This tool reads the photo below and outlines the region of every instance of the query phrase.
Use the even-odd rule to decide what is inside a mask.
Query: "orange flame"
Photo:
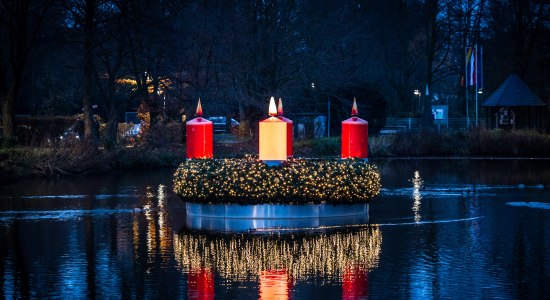
[[[196,112],[195,116],[198,117],[202,117],[203,115],[203,114],[200,98],[199,99]]]
[[[357,116],[358,114],[358,110],[355,97],[354,98],[353,105],[352,107],[351,116]]]
[[[282,116],[283,114],[283,108],[282,99],[280,98],[279,97],[277,112],[278,115]]]
[[[271,116],[275,116],[277,113],[277,109],[276,109],[274,97],[271,97],[269,107],[269,115]]]

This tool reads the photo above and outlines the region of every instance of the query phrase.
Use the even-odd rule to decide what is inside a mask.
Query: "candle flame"
[[[358,114],[358,110],[356,102],[356,98],[354,97],[353,105],[352,107],[351,116],[357,116]]]
[[[274,97],[271,97],[269,107],[269,115],[271,116],[275,116],[277,113],[277,109],[276,109]]]
[[[279,98],[277,111],[277,115],[278,115],[282,116],[283,114],[283,107],[282,100],[283,99]]]
[[[195,116],[198,117],[202,117],[203,115],[201,103],[200,98],[199,98],[196,112]]]

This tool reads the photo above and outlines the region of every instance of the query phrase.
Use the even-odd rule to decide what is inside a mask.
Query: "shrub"
[[[335,156],[340,155],[341,147],[341,141],[340,137],[332,137],[328,138],[324,138],[303,140],[294,142],[294,148],[293,150],[294,156],[316,157]]]
[[[466,132],[437,132],[433,131],[403,132],[395,135],[374,137],[369,139],[370,157],[405,156],[466,156],[470,155],[479,156],[546,157],[550,155],[547,149],[550,149],[550,136],[533,131],[526,131],[516,130],[512,131],[479,129]]]

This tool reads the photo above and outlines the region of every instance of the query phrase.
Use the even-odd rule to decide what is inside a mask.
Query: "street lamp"
[[[420,102],[422,94],[418,89],[415,89],[413,92],[414,95],[418,97],[418,103],[417,107],[419,108],[420,106]]]
[[[327,101],[327,138],[331,137],[330,136],[330,128],[331,114],[330,110],[331,106],[330,100],[330,96],[327,96],[328,100]],[[315,84],[313,81],[311,84],[311,87],[314,91],[315,89]],[[319,92],[320,94],[320,91]],[[322,95],[321,96],[322,98]]]

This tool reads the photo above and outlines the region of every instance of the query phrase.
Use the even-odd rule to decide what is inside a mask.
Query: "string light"
[[[290,279],[296,280],[304,279],[313,274],[317,274],[329,280],[341,278],[346,269],[352,267],[367,271],[377,267],[381,250],[382,237],[380,229],[375,227],[365,227],[355,230],[328,233],[283,235],[275,234],[268,235],[256,234],[215,235],[193,232],[180,233],[174,236],[174,251],[176,260],[182,271],[187,272],[201,268],[214,269],[223,277],[233,280],[242,280],[257,276],[261,270],[288,270]]]
[[[380,173],[376,167],[360,159],[311,160],[307,159],[290,158],[280,166],[268,166],[264,164],[255,156],[248,155],[240,159],[187,160],[181,163],[174,175],[174,190],[182,200],[192,202],[257,204],[266,203],[356,203],[367,202],[380,193]]]

